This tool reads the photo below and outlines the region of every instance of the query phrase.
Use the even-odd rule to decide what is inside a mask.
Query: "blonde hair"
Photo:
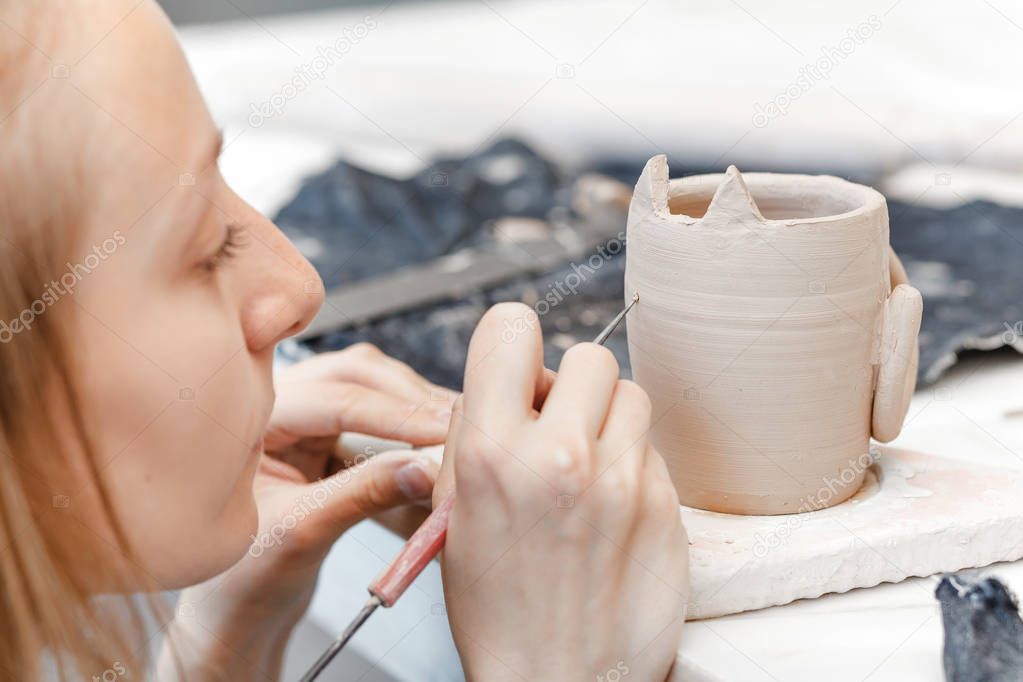
[[[0,679],[37,680],[56,674],[59,679],[114,679],[126,674],[140,680],[149,659],[143,611],[153,611],[163,624],[165,610],[154,598],[141,606],[129,597],[114,597],[101,609],[93,598],[98,575],[104,584],[146,588],[145,574],[136,565],[103,485],[76,385],[77,361],[72,351],[75,304],[62,299],[31,319],[31,325],[15,333],[10,323],[25,315],[76,252],[89,195],[82,160],[66,149],[59,155],[41,153],[53,131],[68,124],[68,112],[46,109],[46,89],[60,84],[39,79],[53,68],[38,46],[55,40],[56,22],[70,28],[76,20],[53,21],[55,12],[40,12],[36,3],[0,2],[7,29],[21,37],[5,36],[0,45],[0,101],[17,103],[13,111],[0,113],[0,157],[0,325],[0,418],[0,633]],[[111,531],[112,543],[79,518],[83,507],[94,526],[97,518]]]

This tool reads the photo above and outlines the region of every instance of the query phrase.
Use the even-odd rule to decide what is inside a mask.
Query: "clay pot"
[[[630,359],[634,378],[650,395],[655,408],[651,440],[666,460],[683,505],[737,514],[782,514],[809,511],[835,505],[856,493],[871,462],[870,437],[886,442],[898,436],[915,383],[922,302],[920,294],[906,283],[904,270],[890,249],[886,201],[876,190],[834,177],[753,173],[743,176],[732,166],[725,173],[670,180],[665,156],[649,160],[636,186],[629,213],[625,298],[638,291],[641,300],[627,318]]]

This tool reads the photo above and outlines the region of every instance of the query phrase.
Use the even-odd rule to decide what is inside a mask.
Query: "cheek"
[[[244,554],[258,525],[252,483],[259,456],[259,445],[272,403],[271,371],[242,349],[222,346],[215,354],[206,345],[205,368],[191,365],[192,376],[206,376],[183,385],[142,355],[141,349],[127,348],[115,338],[100,334],[94,339],[86,391],[90,423],[96,431],[99,465],[128,538],[148,570],[166,588],[198,583],[226,569]]]
[[[149,571],[168,586],[196,582],[220,572],[243,554],[257,523],[251,484],[259,453],[253,449],[261,437],[273,402],[270,356],[256,358],[248,351],[237,306],[213,284],[181,279],[165,261],[155,257],[153,243],[138,224],[123,246],[80,281],[74,292],[74,303],[84,311],[76,316],[76,356],[80,358],[85,415],[96,446],[98,465],[128,539]]]
[[[219,573],[239,558],[248,546],[257,523],[252,481],[258,455],[203,414],[196,406],[178,403],[167,410],[142,434],[110,463],[104,472],[115,508],[124,525],[128,539],[149,571],[168,587],[195,583]]]

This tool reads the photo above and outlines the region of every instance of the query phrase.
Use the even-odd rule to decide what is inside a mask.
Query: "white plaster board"
[[[830,509],[798,515],[745,517],[683,508],[683,517],[690,539],[691,584],[689,618],[705,618],[784,604],[799,599],[905,579],[1017,559],[1023,556],[1023,470],[964,464],[953,460],[884,447],[878,464],[872,468],[862,491],[848,501]]]

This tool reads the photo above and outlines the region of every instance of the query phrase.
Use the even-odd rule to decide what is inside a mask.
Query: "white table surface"
[[[221,164],[226,178],[256,207],[272,215],[292,194],[305,175],[322,169],[341,153],[380,170],[411,173],[436,149],[463,153],[496,134],[521,133],[564,160],[579,160],[625,145],[642,152],[667,151],[707,160],[785,162],[812,167],[821,144],[835,150],[833,160],[876,170],[914,159],[918,168],[893,184],[902,195],[952,198],[966,170],[957,161],[1003,166],[1023,149],[1023,91],[1004,87],[1017,78],[1023,15],[998,3],[918,2],[822,3],[811,16],[800,4],[736,2],[697,8],[654,0],[632,3],[473,2],[393,6],[376,19],[377,27],[312,88],[288,102],[285,112],[256,129],[246,122],[252,106],[273,94],[342,29],[362,21],[363,10],[338,11],[301,18],[266,18],[185,29],[182,40],[215,116],[225,127],[228,146]],[[917,579],[686,625],[676,669],[686,680],[941,680],[941,623],[932,580]],[[959,365],[938,384],[916,394],[899,446],[966,460],[1023,467],[1023,418],[1011,413],[1023,407],[1023,362],[1010,355],[992,355]],[[333,679],[460,680],[460,673],[443,612],[438,568],[432,565],[398,607],[375,617],[360,635],[356,649],[375,669],[349,670]],[[364,602],[363,588],[401,541],[372,524],[361,524],[341,540],[329,557],[308,620],[329,634],[339,631]],[[766,101],[793,79],[800,68],[873,12],[883,18],[883,29],[781,118],[760,129],[749,124],[753,103]],[[1023,563],[992,567],[1011,587],[1023,592]],[[935,172],[952,170],[953,185],[935,186]],[[571,79],[554,78],[558,64],[574,65]],[[951,55],[950,30],[968,55]]]

